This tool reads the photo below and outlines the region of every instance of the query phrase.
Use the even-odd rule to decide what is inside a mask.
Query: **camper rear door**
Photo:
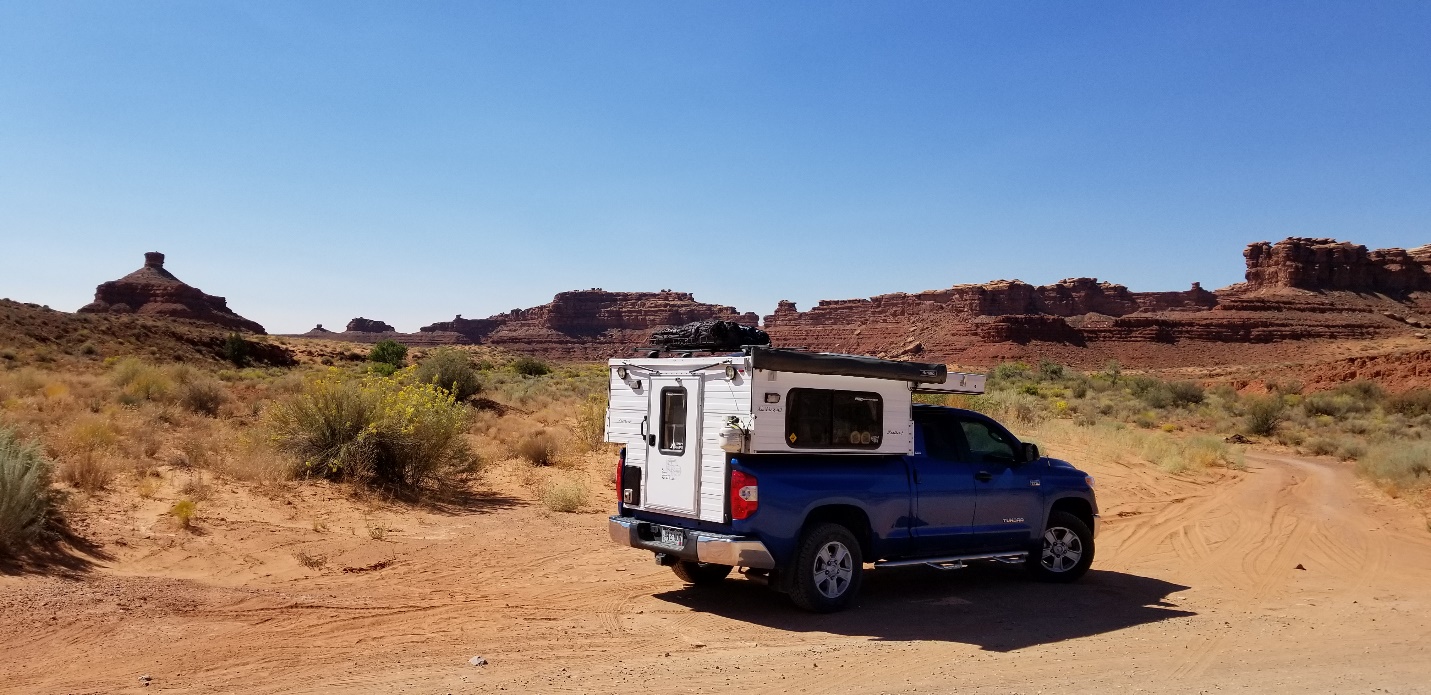
[[[700,478],[700,404],[702,381],[699,377],[651,375],[649,393],[652,422],[646,442],[647,451],[645,508],[694,517],[697,513],[698,485]]]

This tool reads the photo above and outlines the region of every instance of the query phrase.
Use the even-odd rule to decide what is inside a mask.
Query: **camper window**
[[[792,448],[853,448],[878,449],[883,433],[883,406],[881,397],[878,393],[820,389],[797,388],[789,390],[786,420],[786,440]]]
[[[669,387],[661,389],[660,398],[661,405],[659,439],[659,449],[663,454],[678,455],[683,454],[685,449],[687,413],[687,391],[681,387]]]

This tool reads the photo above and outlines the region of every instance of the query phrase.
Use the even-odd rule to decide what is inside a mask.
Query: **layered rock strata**
[[[77,310],[81,313],[130,313],[193,320],[235,330],[263,334],[264,330],[261,325],[238,315],[228,308],[225,298],[206,294],[198,289],[184,283],[164,268],[165,255],[158,252],[147,252],[143,267],[117,280],[102,283],[97,287],[94,301]]]

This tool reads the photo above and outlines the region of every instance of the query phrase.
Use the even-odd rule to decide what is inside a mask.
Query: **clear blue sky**
[[[90,300],[94,285],[136,269],[149,249],[168,253],[170,270],[278,333],[365,316],[409,329],[459,313],[472,317],[544,303],[558,290],[691,290],[697,298],[767,314],[782,297],[799,304],[1005,278],[1041,283],[1087,274],[1145,290],[1217,287],[1241,280],[1243,245],[1293,235],[1333,236],[1377,247],[1431,243],[1431,3],[1423,2],[673,2],[0,2],[0,295],[72,310]]]

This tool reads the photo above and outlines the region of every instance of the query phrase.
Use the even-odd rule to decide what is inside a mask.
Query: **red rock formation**
[[[1364,246],[1325,238],[1289,238],[1275,244],[1261,242],[1249,245],[1244,254],[1247,263],[1246,288],[1252,290],[1275,288],[1294,288],[1318,291],[1332,290],[1382,293],[1392,295],[1431,291],[1431,244],[1408,251],[1397,248],[1369,250]]]
[[[164,254],[156,252],[145,253],[145,263],[142,268],[117,280],[102,283],[97,287],[94,301],[78,310],[82,313],[131,313],[193,320],[216,325],[235,330],[264,334],[263,326],[238,315],[229,309],[224,298],[210,295],[184,283],[164,268]]]
[[[484,319],[467,319],[459,315],[452,320],[424,326],[416,333],[366,333],[354,330],[328,334],[309,333],[304,336],[356,342],[371,342],[389,338],[414,346],[431,346],[449,344],[488,344],[522,352],[569,359],[598,359],[629,352],[632,348],[646,343],[650,333],[659,328],[712,318],[757,324],[760,318],[754,313],[741,314],[733,307],[697,302],[691,294],[666,290],[658,292],[609,292],[599,289],[559,292],[549,304],[526,309],[516,309]]]
[[[385,322],[358,317],[351,320],[346,326],[345,331],[350,332],[379,333],[396,332],[395,328]]]

